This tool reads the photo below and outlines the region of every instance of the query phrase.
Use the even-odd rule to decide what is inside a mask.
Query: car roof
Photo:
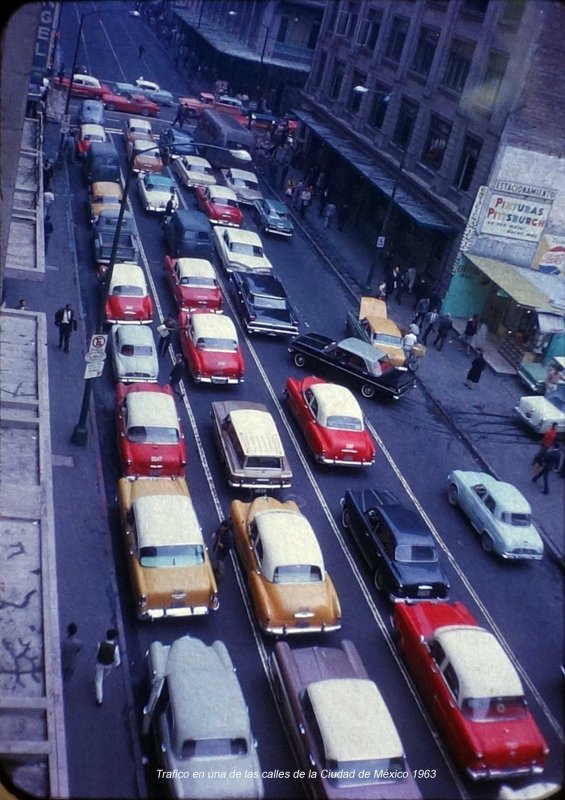
[[[256,455],[269,455],[283,457],[284,453],[281,441],[272,416],[268,410],[255,407],[248,407],[244,408],[236,408],[230,411],[229,416],[235,432],[245,456]]]
[[[82,101],[81,106],[81,110],[95,108],[103,111],[103,104],[100,100],[93,98],[86,98]]]
[[[96,134],[106,137],[106,133],[104,128],[102,125],[94,123],[85,123],[80,126],[81,136]]]
[[[261,239],[255,232],[239,228],[223,228],[223,232],[228,232],[229,238],[235,241],[252,245],[258,245],[263,247]]]
[[[232,168],[226,171],[234,178],[239,178],[243,180],[250,180],[257,183],[257,178],[254,173],[236,168]]]
[[[273,210],[279,213],[283,213],[288,214],[289,210],[286,204],[280,201],[271,198],[267,198],[263,200],[264,204],[265,203]],[[261,203],[262,201],[259,200],[255,202]]]
[[[189,496],[180,494],[150,494],[134,498],[133,505],[137,527],[138,543],[140,548],[161,545],[186,544],[203,544],[202,532],[191,500]]]
[[[113,268],[111,281],[109,287],[109,293],[114,286],[128,284],[137,286],[143,289],[147,292],[147,286],[145,276],[143,270],[139,265],[128,263],[123,263],[117,262]]]
[[[269,579],[273,577],[274,570],[278,567],[300,564],[318,566],[323,577],[325,571],[323,557],[317,538],[308,520],[299,512],[282,508],[263,511],[254,516],[263,546],[263,557],[262,562],[263,570]]]
[[[138,151],[137,155],[146,155],[158,151],[158,144],[152,140],[141,138],[137,138],[133,140],[133,150]]]
[[[233,340],[237,342],[237,334],[235,326],[232,320],[228,317],[222,314],[197,313],[190,316],[195,338],[221,338]]]
[[[366,361],[372,364],[376,363],[387,355],[383,351],[375,347],[367,341],[353,337],[349,337],[337,343],[339,348],[351,354],[358,355]]]
[[[82,74],[84,73],[75,73],[72,78],[72,82],[77,82],[78,78],[86,84],[100,88],[101,85],[99,80],[93,76]]]
[[[178,209],[172,218],[173,222],[175,219],[183,229],[204,231],[208,233],[210,232],[210,225],[207,216],[199,211],[191,209]]]
[[[172,187],[176,188],[176,184],[174,180],[168,176],[158,173],[154,173],[147,172],[143,174],[143,181],[147,183],[153,182],[156,187],[162,188],[166,186],[168,188]]]
[[[318,404],[319,413],[318,417],[322,425],[327,421],[328,417],[336,415],[344,415],[363,419],[363,414],[359,404],[349,389],[340,385],[331,383],[316,383],[309,386]]]
[[[98,155],[107,155],[111,154],[117,158],[118,154],[115,145],[110,141],[105,141],[101,142],[92,142],[90,148],[90,152],[91,156]]]
[[[206,169],[212,169],[210,162],[206,159],[200,156],[194,155],[186,155],[180,157],[180,161],[191,166],[198,167],[202,167]]]
[[[398,542],[407,545],[427,544],[435,547],[435,542],[429,529],[427,528],[420,515],[411,509],[399,503],[392,504],[378,505],[379,514],[394,533]]]
[[[120,338],[122,344],[151,344],[154,349],[155,345],[154,337],[150,327],[146,325],[119,324],[119,323],[112,326],[112,332],[115,333],[116,329],[119,329]]]
[[[205,277],[216,278],[216,273],[211,261],[205,259],[183,257],[176,260],[180,278],[181,277]]]
[[[140,426],[147,427],[166,427],[179,429],[177,412],[173,398],[167,392],[149,391],[130,391],[127,396],[127,428]]]
[[[210,196],[211,196],[212,200],[217,199],[230,199],[237,203],[237,197],[235,193],[228,187],[222,186],[216,184],[208,187]]]
[[[118,200],[122,195],[122,190],[121,185],[115,182],[107,181],[96,181],[91,184],[91,194],[102,194],[115,196]]]
[[[523,696],[523,689],[519,676],[502,646],[492,633],[478,626],[468,625],[453,625],[437,628],[434,633],[434,639],[438,641],[454,668],[458,678],[460,687],[460,699],[507,696]]]
[[[506,509],[515,513],[531,513],[531,508],[530,504],[517,488],[510,483],[499,481],[488,473],[467,471],[459,470],[460,474],[464,477],[466,483],[473,485],[482,484],[497,503],[501,503]]]
[[[377,760],[385,758],[398,758],[404,755],[401,741],[391,716],[375,683],[371,680],[359,678],[345,678],[319,681],[309,684],[307,691],[313,707],[323,741],[327,761],[333,760],[339,763],[348,761],[369,760]]]
[[[123,82],[116,82],[114,85],[114,91],[117,92],[122,91],[133,92],[138,91],[138,87],[132,84]]]
[[[232,275],[237,276],[236,279],[246,283],[252,293],[287,299],[287,295],[281,282],[275,275],[264,273],[239,272],[235,271]]]

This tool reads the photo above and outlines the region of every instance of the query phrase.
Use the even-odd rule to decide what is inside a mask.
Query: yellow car
[[[118,482],[118,497],[122,531],[128,557],[130,574],[136,601],[137,617],[142,620],[160,618],[204,615],[219,608],[216,583],[200,527],[185,480],[181,478],[122,479]]]
[[[235,548],[247,578],[248,587],[257,620],[263,632],[274,635],[284,635],[335,631],[341,627],[341,607],[332,580],[326,571],[320,546],[310,524],[293,501],[282,502],[265,495],[247,503],[235,500],[231,506]]]
[[[368,342],[388,356],[393,366],[398,367],[406,366],[415,370],[414,359],[426,354],[424,345],[416,344],[411,351],[411,356],[407,358],[402,342],[403,334],[399,327],[393,320],[388,318],[386,303],[382,300],[371,297],[362,297],[358,318],[350,311],[347,316],[347,328],[349,333]]]
[[[158,146],[147,139],[136,139],[128,141],[127,148],[130,159],[133,157],[132,168],[134,172],[145,172],[162,173],[163,167]]]
[[[89,199],[87,203],[87,212],[88,218],[91,224],[95,223],[101,213],[110,210],[119,210],[120,205],[122,198],[122,189],[119,183],[113,182],[96,181],[90,185],[89,194]]]

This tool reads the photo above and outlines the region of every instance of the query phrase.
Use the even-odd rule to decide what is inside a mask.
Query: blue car
[[[256,220],[259,227],[263,233],[271,233],[283,236],[288,238],[292,236],[294,228],[287,206],[283,203],[273,199],[259,199],[254,201],[254,211]]]
[[[88,124],[104,125],[104,107],[101,101],[93,99],[86,99],[81,102],[79,113],[79,124],[82,125]]]

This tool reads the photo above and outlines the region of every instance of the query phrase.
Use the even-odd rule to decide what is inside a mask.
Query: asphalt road
[[[451,598],[462,600],[480,621],[502,638],[521,673],[532,712],[551,748],[544,779],[559,781],[563,773],[562,683],[557,668],[562,658],[563,628],[563,585],[558,567],[548,559],[533,564],[505,564],[486,556],[465,518],[447,503],[444,478],[452,468],[473,469],[476,465],[471,453],[439,416],[419,387],[395,404],[359,399],[379,447],[375,465],[359,471],[315,466],[296,426],[281,403],[286,377],[305,375],[292,364],[285,339],[246,338],[230,303],[225,311],[234,318],[244,345],[247,369],[245,384],[233,388],[195,386],[187,375],[184,383],[187,393],[181,412],[188,450],[187,479],[207,542],[232,499],[249,495],[228,488],[211,436],[210,402],[230,398],[261,400],[272,410],[294,473],[293,488],[278,496],[296,499],[315,529],[342,604],[344,625],[339,633],[294,639],[292,647],[336,643],[345,637],[354,641],[372,678],[377,682],[394,717],[412,769],[435,769],[435,778],[418,782],[423,796],[431,798],[494,797],[494,785],[468,785],[453,765],[405,671],[391,638],[390,605],[373,588],[370,574],[341,524],[339,501],[346,488],[377,487],[390,490],[422,512],[440,544],[452,587]],[[146,696],[144,654],[153,639],[168,642],[187,632],[210,642],[222,638],[233,657],[248,705],[263,771],[298,769],[274,705],[265,664],[274,642],[258,633],[236,560],[220,584],[220,610],[206,618],[142,624],[136,621],[116,511],[116,490],[119,473],[113,416],[114,384],[109,367],[95,387],[96,418],[117,577],[118,600],[127,633],[126,646],[138,719]],[[304,331],[311,329],[341,338],[346,313],[352,306],[352,299],[299,229],[291,242],[264,239],[266,251],[294,302]],[[83,27],[85,54],[78,59],[102,80],[133,82],[140,72],[175,93],[187,89],[142,21],[115,16],[98,19],[93,15]],[[72,170],[71,181],[81,294],[91,331],[95,325],[99,291],[85,211],[87,192],[79,168]],[[158,220],[141,212],[134,186],[130,197],[143,245],[143,260],[160,317],[175,307],[165,280],[163,265],[165,251]],[[304,793],[297,780],[266,779],[266,797],[297,797]],[[65,53],[72,53],[79,21],[70,5],[64,11],[60,38]],[[126,161],[121,126],[126,115],[106,113],[106,127]],[[152,794],[159,791],[150,744],[142,741],[141,748],[150,760],[145,771]],[[79,739],[69,741],[69,761],[85,761]],[[166,382],[172,364],[169,357],[161,359],[160,383]],[[152,127],[157,134],[174,109],[164,109]],[[185,206],[194,207],[193,195],[179,186]],[[146,47],[143,70],[136,55],[141,39]],[[226,298],[230,298],[229,282],[217,263]],[[90,794],[86,787],[73,786],[73,794]],[[123,725],[105,735],[125,736]],[[249,214],[245,213],[245,227],[255,229]],[[81,14],[96,7],[82,3]]]

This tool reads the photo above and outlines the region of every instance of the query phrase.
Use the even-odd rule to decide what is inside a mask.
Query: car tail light
[[[249,314],[249,317],[250,321],[255,321],[256,319],[257,318],[255,314]]]
[[[212,593],[210,599],[210,606],[212,610],[216,610],[218,609],[220,604],[218,598],[217,593]]]

